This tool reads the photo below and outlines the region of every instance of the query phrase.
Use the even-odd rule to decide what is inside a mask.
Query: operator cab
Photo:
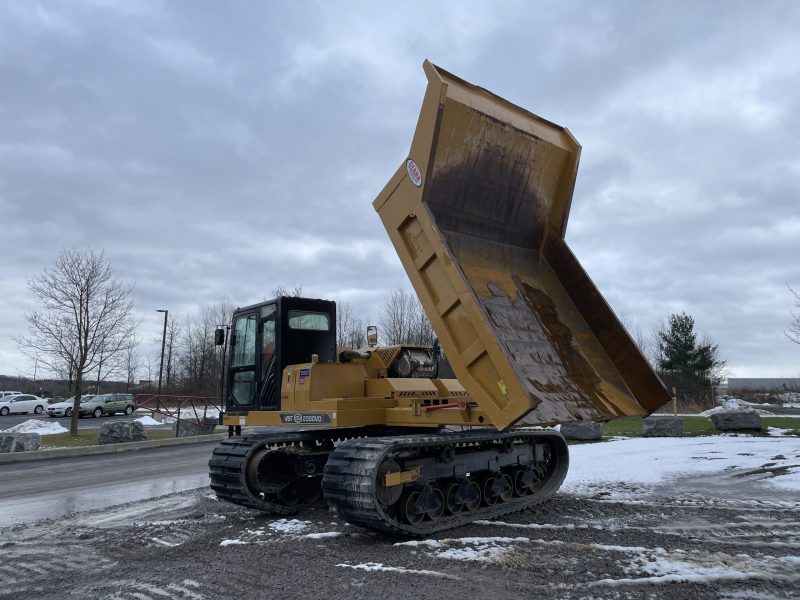
[[[282,372],[286,365],[309,363],[313,354],[318,355],[320,362],[334,362],[336,353],[336,306],[334,301],[293,297],[281,297],[276,299],[234,310],[230,340],[230,355],[226,386],[226,413],[243,415],[258,410],[278,410],[280,406]]]

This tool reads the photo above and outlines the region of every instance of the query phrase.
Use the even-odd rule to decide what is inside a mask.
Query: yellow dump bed
[[[668,393],[566,244],[564,238],[581,148],[569,131],[454,76],[426,61],[427,88],[409,157],[373,202],[459,381],[501,430],[513,425],[537,425],[579,420],[606,420],[620,416],[647,415],[670,399]]]

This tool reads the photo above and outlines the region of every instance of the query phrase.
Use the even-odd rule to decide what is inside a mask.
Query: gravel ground
[[[294,519],[277,519],[217,501],[208,489],[173,495],[59,522],[47,521],[0,530],[0,598],[99,598],[152,599],[347,598],[407,599],[412,598],[651,598],[796,598],[800,576],[800,504],[789,497],[748,500],[746,476],[736,494],[707,496],[691,481],[653,491],[645,501],[607,502],[602,491],[590,498],[560,494],[533,511],[519,513],[501,523],[478,523],[425,540],[392,539],[342,523],[326,510],[307,511]]]

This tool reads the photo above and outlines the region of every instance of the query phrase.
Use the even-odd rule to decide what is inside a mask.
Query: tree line
[[[15,340],[23,353],[58,376],[70,382],[76,403],[87,386],[123,376],[130,391],[141,378],[154,384],[162,373],[162,394],[215,396],[219,393],[222,353],[214,344],[213,333],[218,326],[229,324],[234,306],[227,297],[205,305],[186,315],[168,314],[164,339],[164,367],[161,371],[160,357],[143,351],[137,332],[139,324],[133,317],[132,287],[114,278],[110,265],[102,252],[77,249],[63,250],[52,265],[30,280],[28,286],[40,308],[25,315],[30,333]],[[725,375],[725,362],[720,356],[718,346],[708,337],[698,340],[693,317],[682,312],[659,322],[648,341],[637,327],[628,326],[636,342],[669,387],[675,386],[682,396],[709,399]],[[413,293],[397,288],[388,294],[381,306],[378,320],[380,345],[408,344],[431,345],[434,339],[432,327],[419,301]],[[366,328],[373,323],[358,315],[348,302],[338,301],[337,342],[340,347],[362,348],[366,346]],[[800,295],[790,287],[794,305],[786,335],[790,341],[800,344]],[[290,288],[280,286],[272,289],[273,296],[302,296],[302,284]],[[73,410],[72,432],[77,435],[77,410]]]
[[[81,395],[90,390],[99,390],[102,382],[124,379],[127,392],[155,391],[157,382],[161,379],[161,393],[216,397],[219,392],[223,358],[221,349],[214,345],[214,332],[217,327],[229,325],[235,305],[227,298],[206,304],[187,314],[167,313],[163,338],[163,370],[161,364],[161,337],[156,340],[158,353],[146,352],[137,331],[140,324],[133,316],[132,287],[114,277],[109,262],[101,251],[74,248],[62,251],[53,264],[28,281],[28,287],[38,305],[37,309],[25,314],[29,334],[15,338],[19,349],[40,368],[67,382],[77,407]],[[432,329],[416,297],[407,291],[398,289],[390,293],[382,306],[380,320],[382,344],[432,344]],[[357,348],[366,346],[366,328],[369,323],[357,315],[350,303],[339,301],[337,305],[337,345]],[[280,286],[272,289],[273,297],[302,295],[302,285],[291,288]],[[77,410],[73,410],[71,433],[77,435]]]

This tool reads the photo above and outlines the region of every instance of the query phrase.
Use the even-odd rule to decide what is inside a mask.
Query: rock
[[[661,417],[657,418],[649,418],[643,419],[643,437],[681,437],[683,430],[683,423],[681,419],[675,418],[666,418]]]
[[[718,431],[762,431],[761,418],[759,414],[753,410],[733,410],[729,411],[722,411],[714,413],[710,417]]]
[[[98,433],[98,443],[102,445],[147,440],[147,435],[143,424],[134,420],[121,420],[103,423]]]
[[[0,453],[31,451],[38,451],[41,447],[41,435],[37,433],[6,433],[0,432]]]
[[[602,437],[602,424],[598,422],[588,421],[577,421],[579,422],[562,423],[560,429],[561,434],[568,440],[580,440],[585,441],[600,440]]]
[[[205,435],[213,433],[219,421],[215,418],[207,418],[197,423],[184,421],[176,422],[172,427],[173,434],[175,433],[177,427],[177,437],[188,437],[200,435]]]

